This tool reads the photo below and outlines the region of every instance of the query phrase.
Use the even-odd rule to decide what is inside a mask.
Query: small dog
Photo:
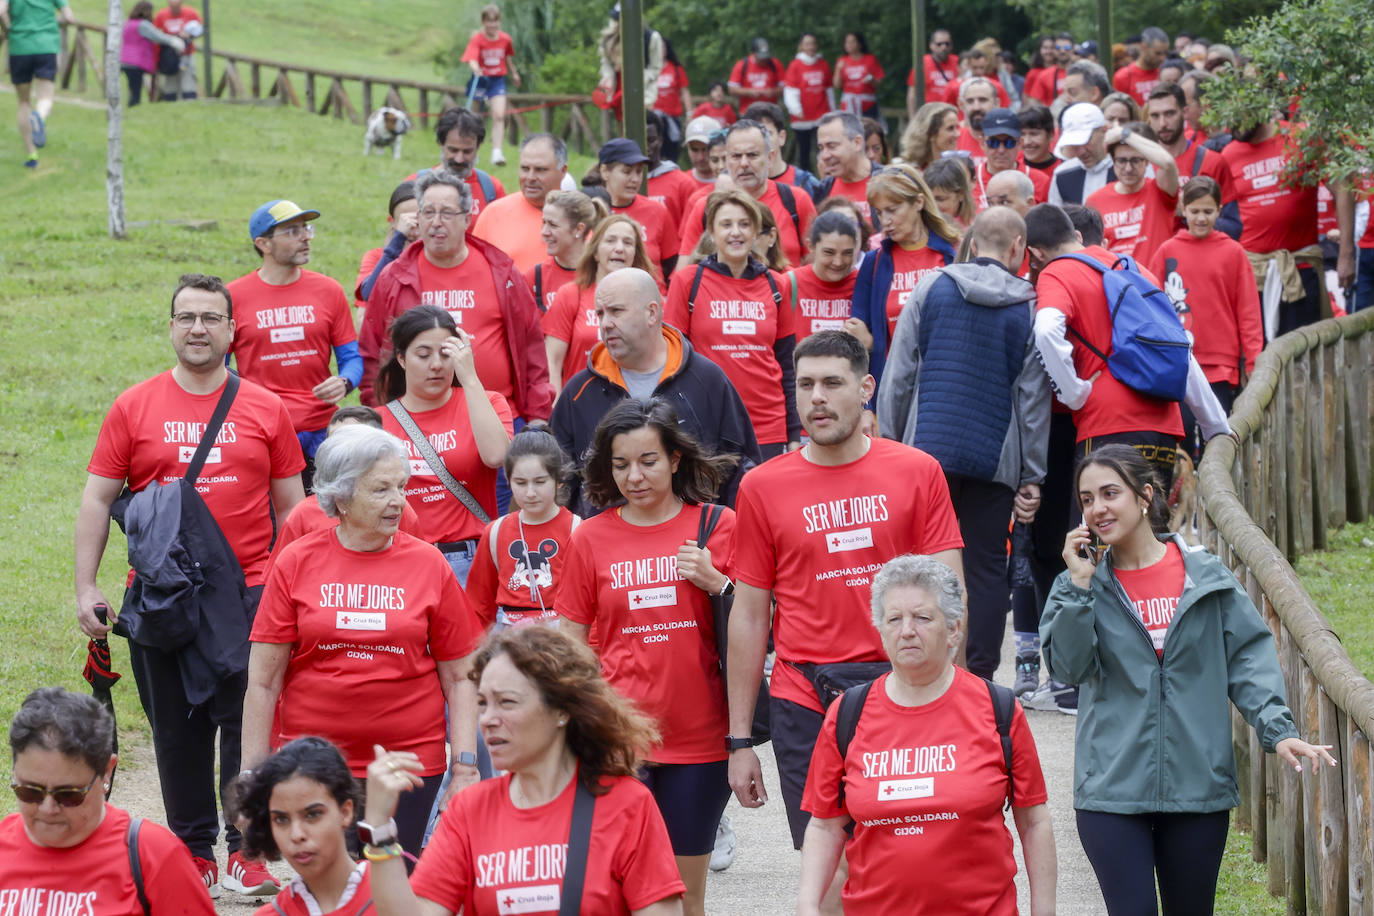
[[[399,160],[401,156],[403,137],[412,126],[405,112],[392,107],[382,107],[373,112],[368,119],[365,135],[364,155],[370,155],[374,148],[392,147],[393,159]]]
[[[1170,510],[1169,531],[1181,534],[1188,543],[1195,546],[1200,543],[1196,513],[1201,511],[1197,503],[1196,492],[1197,483],[1194,463],[1188,453],[1180,447],[1177,451],[1174,480],[1167,502]]]

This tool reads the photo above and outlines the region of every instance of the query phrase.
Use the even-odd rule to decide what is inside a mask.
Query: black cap
[[[614,138],[603,144],[598,153],[599,164],[623,163],[629,165],[647,163],[649,159],[634,140],[627,138]]]
[[[1021,137],[1021,127],[1018,115],[1009,108],[998,108],[990,111],[984,116],[982,123],[982,131],[985,136],[1006,136]]]

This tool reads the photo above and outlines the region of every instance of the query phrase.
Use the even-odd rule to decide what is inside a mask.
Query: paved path
[[[714,916],[789,916],[794,912],[801,857],[791,847],[771,749],[765,747],[760,755],[771,800],[763,809],[745,810],[732,800],[728,811],[738,835],[738,858],[727,871],[710,875],[707,898],[708,912]],[[1058,854],[1058,916],[1086,916],[1102,912],[1102,901],[1096,880],[1084,856],[1075,831],[1072,806],[1073,718],[1059,713],[1027,712],[1047,782]],[[114,803],[160,822],[164,816],[150,747],[124,748],[124,762],[116,782]],[[225,893],[216,904],[219,916],[249,916],[263,902]],[[1018,845],[1018,886],[1021,914],[1028,913],[1028,891]],[[1009,681],[1013,668],[1008,631],[999,679]],[[911,867],[930,867],[933,876],[938,874],[938,863],[910,863]],[[292,873],[279,863],[271,869],[284,879]],[[221,845],[217,855],[222,867],[227,854]],[[1008,825],[1014,838],[1016,834],[1008,815]]]

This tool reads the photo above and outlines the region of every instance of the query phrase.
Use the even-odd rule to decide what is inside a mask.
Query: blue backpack
[[[1110,354],[1102,353],[1073,328],[1068,331],[1106,363],[1113,377],[1141,394],[1169,401],[1182,401],[1185,397],[1189,365],[1190,341],[1167,295],[1139,272],[1135,263],[1129,256],[1121,255],[1112,269],[1089,255],[1071,253],[1060,256],[1086,264],[1102,274],[1102,283],[1112,323]]]

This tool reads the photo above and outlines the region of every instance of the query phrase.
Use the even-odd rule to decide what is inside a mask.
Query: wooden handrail
[[[1341,767],[1298,776],[1261,751],[1255,734],[1233,708],[1233,745],[1236,750],[1241,792],[1237,821],[1253,830],[1255,861],[1267,862],[1269,892],[1286,898],[1289,913],[1374,913],[1374,711],[1374,685],[1354,666],[1338,637],[1289,564],[1296,556],[1325,545],[1327,529],[1374,515],[1371,467],[1374,462],[1374,308],[1338,319],[1322,321],[1278,338],[1264,351],[1230,418],[1241,445],[1224,436],[1213,439],[1199,465],[1198,494],[1206,513],[1201,522],[1205,541],[1229,564],[1262,612],[1275,638],[1291,708],[1303,737],[1332,747]]]

